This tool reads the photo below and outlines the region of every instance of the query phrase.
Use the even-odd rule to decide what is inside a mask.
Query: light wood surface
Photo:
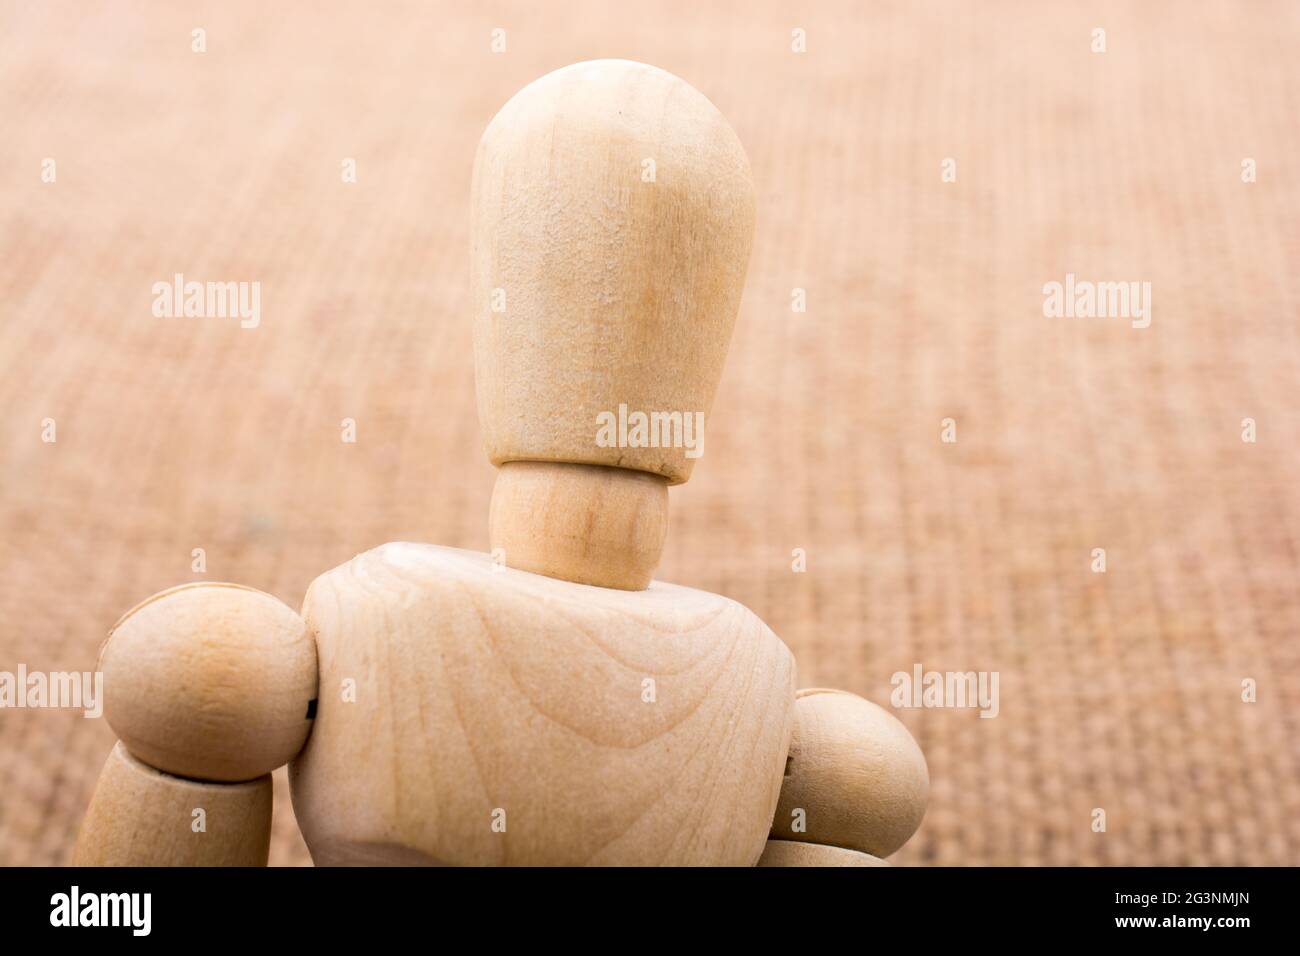
[[[882,708],[849,692],[809,687],[797,692],[794,710],[794,728],[772,832],[775,837],[847,848],[882,858],[890,856],[908,840],[921,823],[928,798],[929,780],[925,757],[903,724]],[[796,830],[796,821],[807,829]]]
[[[472,288],[478,410],[490,461],[545,460],[616,466],[664,475],[673,484],[687,481],[696,460],[686,447],[598,446],[598,416],[654,412],[704,416],[705,430],[740,301],[754,231],[755,197],[748,159],[733,129],[703,94],[663,69],[623,60],[601,60],[570,65],[528,84],[501,109],[484,132],[475,158],[471,199]]]
[[[109,753],[78,835],[73,861],[76,866],[265,866],[268,858],[272,804],[272,783],[269,774],[247,782],[227,784],[194,781],[162,773],[134,758],[119,741]]]
[[[735,129],[751,162],[758,205],[753,257],[698,469],[677,489],[658,578],[729,596],[754,610],[796,654],[801,684],[841,687],[887,706],[896,670],[1001,671],[1000,716],[915,708],[895,712],[923,747],[933,786],[923,827],[890,859],[897,865],[1293,865],[1300,860],[1300,591],[1300,424],[1296,223],[1300,222],[1300,7],[1291,0],[1197,4],[927,0],[921,3],[708,4],[690,0],[453,3],[411,0],[362,5],[232,0],[204,6],[81,1],[0,5],[0,409],[0,670],[90,671],[106,630],[127,607],[166,584],[203,577],[252,583],[296,608],[316,576],[387,540],[427,541],[486,552],[493,478],[475,408],[468,230],[473,150],[490,118],[524,85],[565,63],[614,54],[660,65],[706,94]],[[114,735],[107,723],[64,711],[13,709],[0,712],[0,866],[64,864]],[[1044,318],[1041,287],[1071,271],[1084,278],[1153,281],[1154,323]],[[262,324],[151,316],[149,286],[178,272],[198,281],[261,280]],[[279,770],[271,863],[309,863]],[[209,28],[209,53],[187,51],[194,27]],[[341,418],[357,420],[357,443],[339,442]],[[1107,28],[1109,52],[1088,50],[1095,27]],[[1090,551],[1106,548],[1109,573],[1092,573]],[[1241,442],[1242,417],[1258,421],[1258,443]],[[946,416],[957,419],[957,444],[938,440]],[[42,158],[58,160],[58,182],[41,182]],[[41,443],[44,418],[57,419],[58,444]],[[1258,160],[1258,183],[1241,182],[1244,157]],[[356,159],[358,182],[340,182],[342,159]],[[791,312],[792,288],[807,290],[807,313]],[[489,48],[495,26],[510,34],[506,53]],[[1108,810],[1108,833],[1091,831],[1095,807]],[[793,548],[807,551],[807,573],[791,573]],[[807,54],[791,51],[792,28],[806,30]],[[1258,683],[1257,702],[1242,702],[1243,679]]]
[[[891,863],[877,857],[846,848],[794,841],[773,839],[769,840],[757,864],[761,867],[889,867]]]
[[[311,727],[310,710],[317,693],[315,644],[298,614],[272,596],[242,585],[203,582],[176,587],[156,594],[127,612],[114,626],[100,651],[99,668],[104,674],[104,716],[131,753],[154,768],[189,778],[217,781],[252,780],[284,764],[300,750]]]
[[[400,862],[459,864],[754,864],[766,843],[788,746],[794,689],[794,660],[779,639],[751,612],[728,598],[659,582],[640,592],[596,588],[503,568],[482,553],[398,542],[370,551],[316,579],[306,597],[302,614],[318,637],[322,692],[314,732],[290,771],[294,809],[317,864]]]
[[[512,462],[503,464],[498,473],[490,508],[490,538],[494,558],[513,568],[600,587],[639,590],[647,587],[659,562],[667,528],[668,496],[666,481],[663,477],[626,469],[552,462]]]

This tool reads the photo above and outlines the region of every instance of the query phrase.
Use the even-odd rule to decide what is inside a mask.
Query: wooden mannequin
[[[272,801],[270,772],[299,752],[310,730],[317,689],[316,648],[300,616],[277,600],[251,588],[223,583],[198,583],[165,590],[136,606],[116,623],[101,649],[98,668],[104,675],[104,715],[121,740],[109,756],[80,832],[73,862],[83,865],[265,865],[269,846]]]
[[[759,865],[869,866],[886,865],[882,860],[903,845],[919,827],[928,797],[929,779],[923,754],[901,722],[880,707],[848,692],[811,687],[796,693],[794,728],[770,842]]]
[[[905,784],[865,792],[826,764],[838,753],[855,760],[854,708],[834,707],[833,734],[812,719],[794,777],[783,775],[799,715],[793,659],[784,644],[751,611],[724,597],[652,580],[666,531],[668,487],[690,478],[740,301],[754,225],[753,186],[745,153],[725,120],[701,94],[668,72],[626,61],[595,61],[550,73],[515,95],[486,129],[475,160],[472,211],[475,361],[480,419],[489,457],[499,469],[489,517],[491,555],[421,544],[386,544],[316,578],[305,597],[301,618],[257,592],[225,586],[167,592],[136,610],[105,646],[105,708],[122,741],[102,778],[77,849],[84,862],[207,862],[188,842],[139,824],[176,803],[172,778],[134,785],[135,803],[124,803],[121,762],[204,781],[194,787],[241,787],[288,760],[294,805],[305,840],[317,864],[695,864],[874,865],[919,824],[914,759],[893,727],[873,717],[864,733],[885,732],[890,758],[872,764],[869,780],[891,781],[891,770],[914,771]],[[809,803],[809,830],[787,833],[779,823],[787,797]],[[227,857],[245,859],[263,819],[250,809]],[[872,808],[865,815],[835,807],[840,798]],[[120,831],[133,833],[130,853],[120,849]]]

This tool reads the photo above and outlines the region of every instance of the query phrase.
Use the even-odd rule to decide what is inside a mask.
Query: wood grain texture
[[[554,462],[512,462],[501,465],[494,488],[490,512],[490,541],[494,556],[512,568],[597,587],[640,590],[648,586],[659,562],[667,529],[669,496],[663,477],[627,469]]]
[[[104,676],[104,717],[133,755],[157,770],[189,778],[225,782],[251,780],[282,766],[298,753],[309,734],[317,684],[315,643],[299,615],[277,599],[254,589],[230,583],[200,582],[175,587],[153,595],[123,615],[104,642],[98,665]]]
[[[763,853],[756,865],[760,867],[890,867],[890,862],[871,855],[840,847],[778,839],[768,841]]]
[[[921,824],[929,794],[929,777],[925,757],[903,724],[880,706],[844,691],[807,687],[796,693],[793,730],[778,807],[773,822],[773,837],[847,848],[882,858],[890,856],[908,840]]]
[[[727,598],[657,582],[639,593],[595,588],[502,568],[482,554],[399,542],[368,552],[315,580],[304,603],[303,614],[318,638],[322,690],[314,734],[290,770],[295,813],[316,863],[571,864],[753,864],[764,850],[790,734],[794,668],[790,652],[754,614]],[[354,680],[355,703],[339,692]]]
[[[885,705],[894,672],[925,668],[1001,672],[1002,711],[897,710],[928,761],[932,796],[922,828],[891,860],[901,865],[1295,865],[1300,859],[1300,428],[1296,222],[1300,222],[1300,5],[1288,0],[1225,4],[922,0],[785,4],[684,0],[452,3],[399,0],[368,6],[285,0],[192,6],[60,0],[0,6],[0,664],[2,670],[89,671],[106,630],[133,602],[170,582],[207,577],[248,582],[297,608],[314,577],[385,541],[416,540],[486,551],[493,479],[475,406],[468,244],[474,148],[495,112],[525,84],[564,64],[614,54],[660,65],[707,95],[734,128],[751,162],[758,210],[752,258],[705,445],[691,481],[675,489],[659,578],[735,598],[762,618],[796,654],[801,684],[840,687]],[[0,865],[65,864],[114,733],[68,710],[0,711]],[[1081,277],[1153,280],[1153,326],[1043,318],[1041,286],[1071,270]],[[179,271],[196,280],[261,280],[262,325],[151,316],[149,286]],[[310,862],[278,770],[272,864]],[[194,26],[209,28],[210,53],[188,52]],[[1260,423],[1256,445],[1239,441],[1245,415]],[[1259,182],[1240,182],[1244,156],[1259,160]],[[58,160],[58,183],[40,182],[41,158]],[[1094,547],[1108,549],[1109,573],[1089,571]],[[1104,56],[1087,49],[1099,24],[1111,39]],[[340,183],[342,158],[357,159],[359,182]],[[357,443],[339,442],[341,418],[357,420]],[[58,444],[40,442],[43,418],[58,420]],[[937,440],[946,416],[957,418],[957,443]],[[1091,831],[1092,808],[1107,808],[1108,833]],[[807,30],[808,53],[790,51],[793,27]],[[807,574],[791,573],[793,548],[807,551]],[[488,46],[496,26],[509,32],[507,53]],[[807,313],[791,312],[793,288],[807,290]],[[190,569],[196,547],[207,549],[207,574]],[[943,158],[957,160],[957,182],[941,181]],[[1246,677],[1258,681],[1258,702],[1241,702]]]
[[[81,825],[73,858],[75,866],[263,866],[267,863],[271,834],[272,784],[270,775],[240,783],[226,784],[194,781],[164,774],[134,758],[119,741],[110,752]]]
[[[754,230],[755,201],[748,159],[732,128],[708,99],[684,81],[657,67],[620,60],[602,60],[571,65],[533,81],[505,105],[484,131],[475,160],[471,199],[472,285],[478,409],[490,461],[549,460],[625,467],[664,475],[673,485],[688,479],[696,459],[690,450],[656,439],[656,447],[598,446],[599,415],[627,413],[701,415],[707,423],[740,301]],[[502,311],[492,309],[496,289],[505,297]]]

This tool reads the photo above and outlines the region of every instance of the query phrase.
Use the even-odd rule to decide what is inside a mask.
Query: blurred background
[[[526,82],[572,61],[613,56],[653,62],[700,88],[734,125],[753,162],[759,223],[745,296],[702,458],[690,483],[672,490],[671,529],[659,578],[732,596],[763,617],[796,653],[802,686],[839,686],[887,705],[895,671],[998,671],[999,716],[981,720],[974,709],[896,709],[928,756],[931,809],[897,864],[1300,864],[1300,411],[1300,57],[1300,5],[1292,3],[482,3],[5,3],[0,22],[0,670],[90,670],[105,632],[129,606],[167,585],[204,578],[252,584],[297,607],[314,576],[390,539],[485,549],[493,472],[482,452],[474,403],[468,298],[468,188],[476,141],[494,112]],[[113,733],[74,710],[0,710],[0,864],[65,864]],[[152,285],[178,273],[197,280],[261,282],[261,322],[154,317]],[[1043,285],[1078,278],[1152,283],[1152,323],[1044,317]],[[272,864],[307,864],[282,770],[277,772]],[[356,443],[340,441],[342,419],[356,420]]]

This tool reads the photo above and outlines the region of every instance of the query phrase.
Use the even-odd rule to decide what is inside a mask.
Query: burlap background
[[[897,863],[1300,863],[1300,599],[1297,595],[1300,188],[1300,4],[897,3],[717,6],[691,3],[532,3],[468,10],[437,4],[0,4],[0,669],[89,669],[108,625],[136,600],[192,575],[191,549],[206,548],[208,577],[258,585],[296,606],[313,576],[391,538],[484,548],[492,472],[481,451],[473,398],[467,287],[467,189],[476,139],[497,108],[525,82],[568,62],[606,55],[644,60],[678,73],[707,94],[739,130],[759,184],[758,233],[746,294],[701,466],[672,496],[672,529],[660,577],[734,596],[767,620],[797,654],[803,685],[838,685],[885,703],[897,669],[999,671],[1002,713],[989,721],[968,710],[900,711],[927,754],[934,790],[927,820]],[[67,711],[0,711],[0,864],[64,863],[112,732]],[[150,285],[179,271],[192,278],[261,281],[263,324],[152,317]],[[1152,282],[1153,323],[1043,317],[1041,287],[1065,276]],[[280,770],[272,863],[306,863]],[[191,53],[191,28],[207,29],[208,53]],[[342,158],[357,159],[359,183],[341,183]],[[1107,53],[1089,52],[1093,27],[1107,30]],[[358,421],[357,444],[339,441],[344,417]],[[507,52],[490,52],[491,28],[506,29]],[[807,54],[790,52],[793,28],[807,30]],[[1258,183],[1241,182],[1244,157],[1258,160]],[[1241,702],[1242,679],[1258,681],[1258,703]],[[1092,808],[1108,811],[1107,833],[1091,832]],[[791,573],[793,548],[807,549],[807,573]],[[1108,573],[1089,571],[1096,547],[1107,549]],[[793,288],[807,289],[807,313],[791,312]],[[1258,443],[1240,440],[1244,417],[1257,421]],[[952,417],[959,441],[940,442],[941,420]],[[957,160],[957,183],[940,181],[944,158]],[[57,182],[40,181],[45,157],[57,160]],[[41,442],[43,419],[56,420],[57,443]]]

